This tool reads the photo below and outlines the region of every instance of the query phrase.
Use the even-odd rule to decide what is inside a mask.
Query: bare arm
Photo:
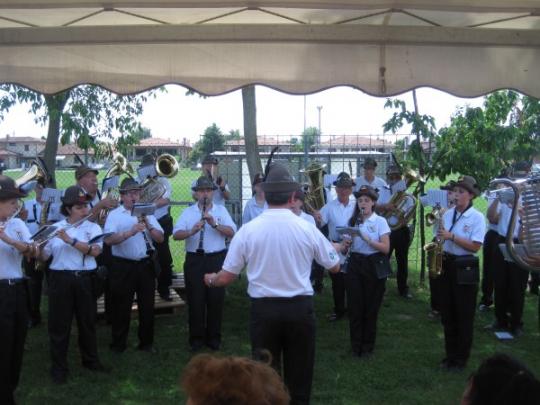
[[[209,287],[224,287],[230,285],[237,277],[237,275],[222,269],[217,273],[213,273],[205,274],[204,280],[206,285]]]
[[[500,215],[497,212],[499,203],[499,199],[495,199],[488,209],[487,214],[488,221],[492,224],[498,224]]]

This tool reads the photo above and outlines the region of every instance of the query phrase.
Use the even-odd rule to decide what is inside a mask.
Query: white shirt
[[[346,205],[342,204],[337,198],[324,205],[320,212],[321,213],[322,221],[321,225],[325,225],[328,224],[329,232],[329,239],[333,241],[341,241],[341,236],[336,231],[336,227],[346,226],[353,213],[356,202],[355,200],[350,199]]]
[[[368,235],[370,239],[380,242],[382,236],[390,233],[391,231],[385,218],[374,213],[362,223],[358,225],[358,229],[362,232]],[[367,244],[360,236],[355,236],[353,239],[352,252],[359,253],[366,255],[370,255],[375,253],[379,253],[380,251]]]
[[[23,277],[22,266],[22,261],[23,255],[14,247],[5,243],[4,241],[0,240],[0,259],[2,263],[0,267],[0,279],[14,279]],[[27,227],[23,221],[18,218],[13,218],[7,222],[5,226],[5,233],[12,239],[22,241],[29,243],[31,242],[30,237],[31,235]]]
[[[487,222],[487,229],[489,230],[493,230],[497,232],[498,232],[498,224],[493,224],[489,222],[489,219]],[[489,210],[489,208],[493,203],[496,199],[496,197],[489,197],[487,206]],[[501,205],[500,201],[497,207],[497,214],[500,215]]]
[[[466,210],[462,215],[458,212],[456,216],[456,221],[454,226],[452,228],[452,222],[455,210],[455,206],[445,212],[443,216],[444,229],[451,231],[456,237],[467,239],[474,242],[483,243],[486,228],[484,215],[473,207]],[[444,252],[451,254],[460,256],[474,254],[470,251],[462,248],[450,240],[445,240],[443,248]],[[434,234],[438,233],[436,224],[434,227]]]
[[[97,191],[94,197],[89,203],[90,208],[92,208],[96,206],[100,201],[101,199],[99,191]],[[87,191],[83,189],[85,192]]]
[[[499,203],[499,221],[497,225],[497,231],[500,236],[506,237],[508,228],[509,228],[511,215],[512,213],[512,208],[506,204],[502,203]],[[520,217],[517,213],[513,234],[513,238],[519,238],[519,232],[520,228],[519,223]]]
[[[42,224],[40,223],[41,219],[41,214],[43,203],[39,203],[34,197],[34,199],[28,200],[24,202],[24,207],[28,213],[26,224],[29,230],[31,235],[37,232]],[[60,212],[60,204],[56,203],[49,204],[49,211],[46,219],[48,223],[49,222],[55,222],[63,219],[64,217]]]
[[[166,199],[170,199],[171,197],[172,189],[170,183],[167,178],[161,176],[157,176],[156,180],[165,187],[165,192],[161,198]],[[154,215],[158,220],[164,216],[168,214],[169,204],[168,204],[161,207],[155,209]]]
[[[215,204],[224,205],[226,200],[223,196],[223,193],[218,185],[217,185],[214,180],[214,185],[218,188],[214,190],[213,191],[213,203]],[[193,180],[191,184],[192,190],[196,185],[197,180]],[[225,190],[226,192],[230,192],[230,190],[228,184],[225,184]],[[195,191],[193,191],[191,195],[195,195]]]
[[[232,240],[222,268],[227,271],[238,275],[247,264],[248,293],[251,298],[273,297],[292,297],[300,295],[313,295],[310,277],[312,261],[316,260],[320,265],[326,268],[331,268],[339,262],[338,254],[331,244],[316,227],[296,215],[290,209],[269,209],[241,228]]]
[[[223,251],[226,247],[225,243],[226,237],[217,230],[213,228],[205,221],[204,228],[203,249],[208,253]],[[173,230],[173,234],[179,231],[188,231],[192,229],[195,224],[201,220],[201,211],[196,203],[183,211],[176,223]],[[236,232],[237,228],[224,205],[220,205],[212,204],[211,209],[207,212],[215,219],[217,224],[229,226]],[[200,231],[185,239],[185,247],[187,252],[195,253],[199,246],[200,236]]]
[[[309,223],[315,226],[316,226],[316,223],[314,218],[312,215],[308,214],[303,211],[301,211],[299,217],[303,219]]]
[[[147,257],[146,246],[145,240],[142,232],[138,232],[137,234],[118,244],[112,246],[112,255],[122,258],[132,260],[140,260]],[[130,231],[138,221],[137,217],[131,215],[131,211],[126,209],[123,205],[113,209],[108,215],[104,227],[104,233],[112,232],[116,233]],[[147,220],[151,228],[155,228],[161,232],[164,232],[159,223],[153,215],[148,215]],[[147,239],[152,245],[152,238],[147,230]]]
[[[50,270],[94,270],[97,266],[95,258],[91,256],[86,256],[73,246],[66,243],[56,236],[48,242],[44,248],[43,252],[46,257],[53,255],[53,259],[50,265]],[[65,231],[71,238],[75,238],[81,242],[87,242],[93,238],[102,234],[102,230],[100,226],[90,221],[85,221],[77,227],[71,227]],[[69,224],[65,219],[54,225],[59,228],[69,226]],[[101,248],[103,243],[97,243]]]
[[[355,187],[355,191],[358,191],[360,187],[364,185],[373,187],[375,189],[380,190],[384,188],[384,187],[388,187],[387,184],[382,178],[375,176],[372,182],[370,182],[363,176],[358,176],[355,181],[356,185]]]
[[[268,205],[265,200],[262,205],[258,204],[254,195],[252,198],[248,200],[245,206],[242,218],[242,225],[247,223],[258,216],[264,211],[268,209]]]

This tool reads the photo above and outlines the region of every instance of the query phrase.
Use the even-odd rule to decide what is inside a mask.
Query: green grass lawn
[[[380,313],[377,343],[374,358],[364,361],[353,359],[349,354],[348,324],[344,321],[329,324],[325,318],[332,308],[330,281],[326,276],[324,294],[315,298],[317,320],[317,346],[312,404],[458,404],[468,376],[484,358],[498,351],[509,353],[526,363],[540,376],[539,332],[537,312],[538,298],[527,294],[524,315],[525,335],[514,342],[500,342],[482,328],[493,321],[493,312],[478,313],[475,322],[475,334],[472,355],[467,370],[462,373],[451,373],[440,371],[437,365],[444,355],[443,331],[440,322],[427,318],[429,307],[428,287],[420,284],[417,257],[420,247],[416,239],[412,244],[409,279],[414,300],[404,300],[398,297],[394,278],[388,281],[385,299]],[[129,349],[121,356],[109,352],[110,328],[101,322],[98,327],[98,342],[102,362],[113,367],[110,375],[95,375],[81,368],[77,345],[77,333],[74,325],[70,351],[71,376],[67,385],[58,387],[50,382],[48,372],[50,364],[46,323],[29,331],[18,400],[23,404],[142,404],[161,404],[184,403],[185,399],[177,384],[183,368],[190,358],[187,341],[187,317],[185,307],[178,315],[157,316],[155,342],[160,352],[155,356]],[[223,338],[223,354],[249,356],[248,316],[249,308],[244,277],[228,289],[224,309]],[[185,170],[174,181],[173,200],[189,200],[189,183],[199,174]],[[176,272],[180,271],[183,260],[183,245],[172,241]],[[64,188],[72,183],[73,171],[58,173],[59,187]],[[136,346],[136,317],[131,326],[129,345]],[[474,205],[485,211],[485,202],[478,198]],[[178,217],[181,207],[174,207],[173,213],[174,220]],[[43,307],[46,319],[46,298]],[[426,239],[432,234],[427,230]]]
[[[526,334],[517,341],[505,343],[499,342],[481,327],[493,321],[491,312],[477,314],[472,355],[467,370],[461,373],[451,373],[440,371],[437,366],[444,354],[441,323],[428,319],[428,291],[416,282],[418,274],[411,274],[413,300],[403,300],[397,296],[395,280],[388,280],[385,299],[381,310],[375,355],[368,361],[353,359],[349,354],[348,324],[344,321],[330,323],[325,320],[332,307],[330,280],[326,277],[324,294],[315,298],[317,319],[316,361],[312,404],[458,404],[468,376],[478,365],[482,359],[497,351],[508,353],[526,362],[536,373],[540,375],[540,356],[538,345],[537,297],[527,295],[524,318]],[[50,364],[46,328],[45,324],[29,331],[18,400],[23,404],[131,404],[161,404],[184,403],[185,399],[178,385],[179,376],[190,357],[187,341],[187,317],[185,307],[178,315],[157,316],[155,343],[159,350],[157,355],[142,353],[130,348],[122,356],[109,352],[110,328],[101,323],[98,327],[98,343],[102,361],[114,368],[109,375],[95,375],[81,368],[77,345],[76,327],[73,328],[69,359],[71,374],[67,385],[58,387],[51,383],[48,374]],[[223,354],[249,356],[248,317],[249,302],[246,293],[245,276],[228,289],[224,309],[223,340]],[[136,332],[137,320],[133,319],[128,343],[133,346],[137,343]]]

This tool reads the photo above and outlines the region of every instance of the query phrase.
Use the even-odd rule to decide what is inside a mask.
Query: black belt
[[[0,285],[13,286],[23,284],[26,282],[26,278],[16,278],[14,279],[0,279]]]
[[[260,298],[251,297],[251,301],[254,302],[288,302],[293,301],[291,302],[299,301],[312,300],[314,296],[310,295],[296,295],[298,296],[286,297],[258,297]]]
[[[131,264],[142,264],[146,263],[150,261],[150,258],[148,257],[143,258],[139,260],[133,260],[115,256],[113,256],[113,260],[117,260],[123,262]]]
[[[226,249],[216,252],[212,252],[206,253],[207,252],[202,253],[190,252],[186,252],[187,255],[194,256],[201,256],[210,257],[215,256],[226,253]]]
[[[96,274],[96,270],[58,270],[50,269],[51,274],[55,274],[68,275],[76,277],[82,277],[94,275]]]
[[[351,256],[356,256],[362,258],[367,258],[374,254],[375,254],[377,253],[368,254],[370,255],[361,253],[353,252],[352,251]]]

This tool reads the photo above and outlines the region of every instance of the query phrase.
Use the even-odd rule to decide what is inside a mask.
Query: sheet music
[[[140,167],[137,169],[138,177],[139,182],[143,182],[145,180],[149,177],[156,177],[157,175],[155,165],[148,165],[146,166]]]
[[[428,205],[432,207],[439,205],[439,206],[444,208],[448,207],[448,194],[446,190],[431,189],[427,191]]]
[[[422,206],[427,207],[425,206],[430,206],[429,203],[429,198],[427,194],[424,194],[419,196],[419,200],[422,205]]]
[[[156,209],[156,208],[155,204],[137,203],[133,206],[131,215],[133,216],[137,216],[138,217],[144,215],[153,215]]]
[[[42,193],[42,198],[41,196],[42,201],[50,202],[51,203],[60,204],[61,202],[61,198],[63,194],[63,190],[56,189],[50,188],[45,188]]]
[[[119,185],[119,176],[117,175],[115,176],[109,177],[104,179],[102,183],[102,192],[109,191],[109,190],[117,188]]]

